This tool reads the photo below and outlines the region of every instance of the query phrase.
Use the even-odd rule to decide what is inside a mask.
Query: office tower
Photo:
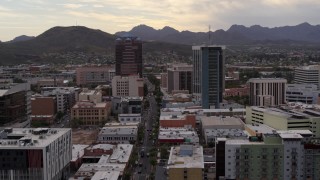
[[[30,84],[26,83],[14,84],[16,83],[6,83],[4,84],[0,84],[0,126],[9,123],[11,124],[18,123],[20,124],[19,127],[25,127],[29,125],[30,125],[31,115],[31,97]]]
[[[224,83],[225,78],[224,65],[224,52],[225,46],[192,46],[193,54],[193,93],[196,97],[201,103],[202,107],[207,109],[212,107],[219,108],[219,105],[222,101],[225,82]]]
[[[128,37],[120,37],[116,39],[115,51],[116,69],[116,75],[119,76],[137,75],[138,74],[141,78],[142,76],[142,42],[140,38],[126,36]]]
[[[169,93],[172,93],[173,90],[188,90],[190,94],[191,92],[192,94],[192,73],[193,69],[192,65],[184,64],[175,64],[171,67],[167,69],[167,79],[168,77],[167,84],[167,88]]]
[[[320,88],[320,65],[310,65],[312,66],[307,66],[299,67],[294,70],[294,83],[299,84],[312,84],[317,85],[318,91]]]
[[[299,102],[307,104],[316,104],[320,101],[319,100],[320,91],[317,90],[317,86],[313,84],[287,84],[286,89],[286,101],[289,102]]]
[[[249,93],[250,97],[249,101],[250,105],[255,106],[274,106],[278,105],[285,104],[285,100],[286,96],[285,95],[286,91],[285,91],[287,80],[282,78],[253,78],[248,81],[250,89]]]
[[[67,129],[29,128],[7,128],[0,131],[0,179],[12,180],[15,179],[46,180],[67,179],[69,175],[69,164],[72,157],[71,129]]]

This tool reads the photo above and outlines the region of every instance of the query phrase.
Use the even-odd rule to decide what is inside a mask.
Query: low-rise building
[[[167,167],[168,173],[168,180],[183,180],[187,179],[188,180],[203,179],[204,161],[203,153],[203,149],[202,146],[184,145],[179,145],[181,146],[177,146],[171,147],[170,154]]]
[[[90,90],[86,88],[83,88],[81,93],[79,95],[79,101],[88,101],[96,103],[101,103],[102,101],[102,93],[100,91],[94,90]]]
[[[248,96],[249,94],[249,87],[245,86],[247,87],[235,88],[233,88],[225,89],[224,93],[224,97],[237,96]]]
[[[74,144],[72,146],[72,158],[70,162],[70,167],[71,171],[77,171],[81,165],[82,163],[82,159],[84,155],[85,149],[90,145]]]
[[[54,122],[57,111],[57,107],[56,102],[57,104],[56,97],[47,97],[39,95],[34,95],[36,96],[32,96],[31,101],[31,119],[34,123],[36,121],[40,122],[44,122],[50,124],[51,124]]]
[[[189,114],[187,115],[174,115],[164,116],[160,116],[160,126],[164,128],[177,127],[194,128],[195,128],[196,124],[196,120],[195,115]]]
[[[209,143],[215,143],[215,139],[217,138],[224,137],[247,138],[247,134],[245,132],[244,133],[245,125],[240,118],[231,117],[211,116],[209,117],[202,117],[201,120],[202,132],[205,139],[206,144]]]
[[[120,144],[130,144],[134,143],[137,139],[138,125],[137,123],[122,123],[124,124],[118,123],[107,123],[106,126],[101,129],[98,135],[98,143]]]
[[[137,114],[141,113],[143,97],[113,97],[112,100],[112,112],[118,114]]]
[[[141,121],[141,114],[119,114],[118,117],[118,121],[121,123],[129,123],[133,122],[140,123]]]
[[[110,150],[111,147],[113,150],[111,154],[107,154],[101,155],[99,160],[95,163],[85,163],[81,165],[81,166],[74,176],[73,179],[94,179],[98,180],[103,179],[113,179],[117,180],[122,177],[123,174],[127,166],[132,153],[133,147],[134,146],[130,144],[126,144],[110,145],[108,144],[107,146],[101,145],[99,145],[98,149],[105,148],[106,148]],[[109,150],[107,153],[110,153]]]
[[[158,141],[161,145],[161,143],[174,144],[184,144],[186,143],[191,144],[195,144],[193,145],[199,144],[199,138],[197,132],[192,129],[182,128],[160,128],[159,131],[158,137]]]
[[[73,120],[75,119],[80,120],[83,125],[98,125],[105,122],[108,118],[111,112],[111,106],[110,102],[104,103],[96,103],[85,101],[82,101],[78,102],[72,107],[71,112],[71,119]]]

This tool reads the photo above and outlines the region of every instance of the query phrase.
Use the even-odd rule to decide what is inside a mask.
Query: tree
[[[155,157],[152,157],[150,160],[150,164],[153,166],[155,166],[157,163],[157,161]]]
[[[60,111],[59,111],[56,116],[56,119],[60,120],[64,115],[64,113]]]

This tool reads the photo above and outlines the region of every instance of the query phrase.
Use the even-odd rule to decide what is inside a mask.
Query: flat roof
[[[120,176],[120,172],[116,171],[98,171],[93,175],[95,176],[92,176],[91,180],[118,180],[119,176]]]
[[[267,125],[263,124],[246,124],[247,128],[251,129],[251,130],[256,132],[257,133],[268,134],[272,134],[275,130],[275,129]]]
[[[72,157],[71,161],[76,161],[76,160],[84,155],[84,149],[88,147],[90,145],[75,144],[73,144],[72,147]]]
[[[99,133],[99,135],[126,135],[130,134],[135,135],[137,134],[138,128],[135,126],[124,126],[120,127],[103,127]]]
[[[71,133],[71,129],[69,128],[12,128],[12,132],[11,133],[7,133],[7,138],[3,139],[0,139],[0,148],[3,149],[41,149],[47,146],[63,135],[69,132]],[[47,133],[39,134],[41,135],[34,134],[31,132],[36,131],[42,131],[40,130],[47,131]],[[19,137],[21,138],[15,139],[10,139],[10,137],[15,137],[15,138]]]
[[[192,156],[186,155],[187,156],[182,156],[180,153],[180,146],[173,146],[175,147],[171,147],[171,149],[167,167],[168,169],[173,168],[204,168],[204,161],[203,150],[202,146],[192,146],[193,153]]]
[[[240,126],[244,126],[244,124],[240,118],[238,118],[227,116],[226,117],[220,116],[211,116],[207,117],[202,117],[201,119],[202,125],[203,127],[210,126],[232,126],[236,125]]]
[[[186,115],[163,115],[165,116],[160,116],[160,121],[163,120],[186,120]]]
[[[119,163],[127,163],[129,160],[133,147],[133,145],[129,144],[118,144],[114,150],[112,155],[110,156],[109,160],[110,162]]]
[[[109,144],[97,144],[92,146],[91,146],[86,149],[90,150],[99,149],[108,150],[113,149],[115,145]]]

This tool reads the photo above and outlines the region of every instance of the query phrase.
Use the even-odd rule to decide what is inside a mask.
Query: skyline
[[[227,30],[231,25],[236,24],[248,26],[259,25],[266,27],[274,27],[290,25],[296,25],[305,22],[315,25],[320,23],[317,12],[320,12],[320,3],[315,0],[307,0],[302,2],[298,0],[244,0],[240,2],[233,0],[201,0],[194,2],[191,0],[180,1],[174,0],[164,0],[161,4],[154,0],[149,1],[143,0],[124,0],[120,2],[115,0],[110,0],[103,2],[96,0],[22,0],[18,2],[11,0],[5,0],[0,3],[0,41],[7,41],[21,35],[36,36],[55,26],[71,26],[78,25],[101,30],[113,34],[119,31],[129,31],[134,27],[141,24],[145,24],[159,30],[165,26],[172,27],[180,31],[187,30],[198,32],[203,32],[207,31],[210,24],[212,32],[219,29]]]

